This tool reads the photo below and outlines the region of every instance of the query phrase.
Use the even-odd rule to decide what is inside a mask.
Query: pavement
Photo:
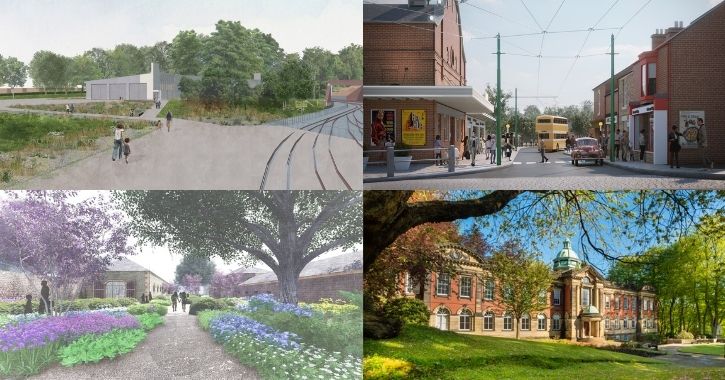
[[[106,359],[98,363],[78,365],[73,367],[54,366],[31,378],[35,380],[59,380],[124,379],[247,379],[254,380],[259,378],[254,370],[240,365],[238,360],[225,353],[222,346],[214,342],[209,333],[204,331],[198,326],[196,317],[180,312],[180,306],[177,312],[171,312],[171,307],[165,318],[165,323],[150,332],[145,340],[131,352],[110,360]]]
[[[605,159],[605,164],[626,170],[638,173],[661,176],[681,178],[706,179],[719,180],[725,180],[725,168],[721,167],[710,169],[705,169],[701,167],[691,167],[671,168],[667,165],[656,165],[639,161],[620,161],[610,162]]]
[[[163,127],[131,141],[131,153],[128,164],[111,160],[112,142],[106,138],[106,145],[88,157],[70,163],[26,181],[11,183],[9,188],[26,189],[94,189],[161,190],[171,188],[181,190],[258,190],[273,153],[278,146],[285,152],[272,161],[290,162],[291,169],[274,172],[268,176],[272,179],[266,189],[311,189],[344,190],[349,189],[340,178],[344,178],[353,190],[362,189],[362,169],[358,163],[363,151],[354,138],[336,136],[336,129],[349,129],[345,119],[332,123],[319,130],[304,132],[299,129],[275,125],[243,126],[228,126],[174,119],[170,133]],[[66,104],[68,99],[29,99],[27,104]],[[19,112],[6,107],[11,104],[19,104],[20,100],[0,102],[0,111]],[[306,134],[292,156],[292,145],[300,133]],[[74,115],[74,117],[107,117],[102,115]],[[283,140],[293,132],[295,136],[282,145]],[[316,148],[311,148],[316,138]],[[156,109],[149,109],[150,116]]]
[[[692,344],[669,344],[667,345],[659,345],[658,350],[667,352],[667,355],[656,356],[651,358],[654,359],[661,360],[687,367],[720,367],[725,368],[725,359],[721,354],[720,356],[688,353],[680,352],[678,350],[683,347],[692,346]]]

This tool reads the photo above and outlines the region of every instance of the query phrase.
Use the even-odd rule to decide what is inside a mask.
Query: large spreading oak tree
[[[351,248],[362,243],[362,205],[360,192],[310,191],[281,191],[267,192],[245,191],[154,191],[150,192],[120,192],[115,194],[121,206],[130,217],[130,228],[141,241],[159,245],[167,245],[175,252],[219,257],[227,261],[236,261],[242,264],[252,264],[258,260],[269,266],[278,278],[280,294],[283,302],[297,303],[297,281],[302,270],[313,259],[327,252]]]

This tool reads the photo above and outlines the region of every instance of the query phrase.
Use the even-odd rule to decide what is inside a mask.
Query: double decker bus
[[[544,151],[555,151],[564,150],[566,147],[566,140],[568,136],[569,128],[567,119],[563,117],[550,115],[541,115],[536,118],[535,130],[539,139],[544,141]]]

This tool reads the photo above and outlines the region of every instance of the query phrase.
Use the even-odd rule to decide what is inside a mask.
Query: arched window
[[[443,308],[440,308],[436,315],[436,328],[440,329],[441,330],[448,330],[449,328],[449,319],[450,313],[447,309]]]
[[[466,331],[470,331],[472,326],[472,315],[470,311],[465,309],[459,313],[459,330]]]
[[[531,328],[531,324],[530,315],[528,314],[523,314],[521,318],[521,330],[530,330]]]
[[[552,319],[552,330],[556,330],[557,331],[561,329],[561,320],[559,315],[557,314],[555,314]]]
[[[538,317],[537,329],[540,331],[546,330],[546,316],[543,314],[539,314]]]
[[[495,329],[495,318],[493,312],[489,311],[484,314],[483,322],[484,324],[483,329],[486,330],[491,331]]]
[[[511,331],[512,329],[512,319],[511,315],[507,313],[508,314],[505,314],[503,318],[503,322],[504,326],[503,325],[503,330],[507,331]]]

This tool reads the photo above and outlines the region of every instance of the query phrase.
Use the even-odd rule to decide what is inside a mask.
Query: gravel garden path
[[[259,379],[254,370],[241,366],[237,360],[223,352],[222,346],[214,342],[209,334],[198,327],[196,317],[183,313],[169,311],[165,318],[165,323],[150,332],[146,339],[132,352],[111,360],[104,360],[96,364],[79,365],[68,368],[57,365],[47,369],[31,379],[63,380],[118,379],[211,379],[217,380],[228,379]]]

